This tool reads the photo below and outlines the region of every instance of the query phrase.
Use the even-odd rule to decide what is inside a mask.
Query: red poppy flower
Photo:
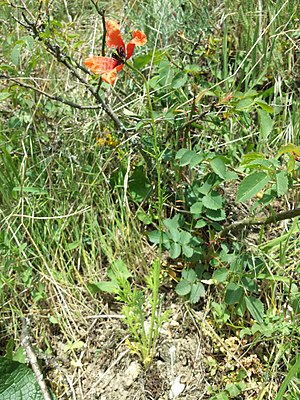
[[[120,28],[117,22],[110,20],[106,20],[106,43],[109,48],[115,48],[117,53],[111,57],[94,56],[87,58],[84,62],[86,67],[96,74],[100,74],[103,80],[109,84],[113,84],[116,78],[117,72],[123,69],[125,61],[132,56],[135,46],[142,46],[147,42],[147,38],[145,34],[138,30],[133,32],[133,38],[126,46],[121,36]]]

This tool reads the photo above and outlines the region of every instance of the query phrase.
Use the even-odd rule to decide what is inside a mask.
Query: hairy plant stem
[[[153,148],[154,152],[153,156],[155,163],[157,175],[157,184],[156,182],[157,198],[156,208],[159,227],[159,231],[161,232],[159,246],[159,253],[157,258],[154,262],[152,268],[152,277],[151,288],[152,292],[151,307],[151,317],[148,340],[148,354],[150,358],[155,352],[156,341],[158,334],[158,330],[157,311],[159,303],[159,297],[160,275],[161,270],[160,263],[162,251],[162,244],[163,222],[162,224],[163,216],[163,192],[161,184],[161,152],[159,146],[157,129],[156,127],[149,85],[145,76],[131,64],[125,62],[126,65],[133,71],[140,76],[143,81],[146,93],[153,138]]]

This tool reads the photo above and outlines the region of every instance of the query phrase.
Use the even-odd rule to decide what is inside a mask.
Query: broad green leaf
[[[236,304],[240,301],[243,295],[243,290],[240,286],[233,282],[230,282],[227,287],[226,289],[225,296],[225,303],[229,305]]]
[[[137,213],[137,217],[144,225],[148,225],[152,223],[153,222],[153,218],[144,211],[143,210],[139,210]]]
[[[151,190],[151,186],[144,169],[143,166],[137,166],[134,170],[132,174],[129,179],[128,190],[128,191],[133,199],[134,200],[138,202],[142,202],[145,198],[149,194]]]
[[[193,214],[201,214],[203,209],[203,205],[201,200],[201,203],[200,201],[195,203],[191,206],[190,211]]]
[[[259,108],[257,112],[258,114],[258,118],[260,130],[262,137],[265,141],[267,139],[273,128],[273,123],[272,119],[267,111],[260,109]]]
[[[250,276],[243,276],[240,281],[242,286],[248,291],[252,293],[258,293],[258,287],[255,279],[253,279],[252,273]]]
[[[114,281],[99,281],[101,282],[90,283],[88,286],[92,293],[95,293],[93,294],[103,291],[112,294],[117,294],[120,289],[119,285]]]
[[[183,245],[182,246],[182,251],[185,256],[189,258],[193,256],[194,250],[193,248],[186,244],[185,244]]]
[[[162,242],[165,246],[169,241],[169,239],[166,233],[162,233],[158,230],[156,230],[148,233],[148,237],[151,242],[157,244],[161,243],[160,242],[161,239],[162,241]]]
[[[181,232],[177,229],[171,229],[169,232],[169,237],[171,240],[172,241],[176,242],[180,242]]]
[[[172,259],[175,259],[179,257],[181,253],[181,245],[175,242],[171,242],[170,245],[169,254]]]
[[[218,210],[222,208],[223,204],[223,199],[221,195],[220,195],[218,191],[214,191],[209,194],[203,197],[202,200],[203,206],[211,210]]]
[[[220,209],[216,210],[207,209],[205,213],[205,216],[213,221],[223,221],[226,217],[225,211],[224,209]],[[217,227],[216,229],[218,230]]]
[[[259,159],[251,161],[246,165],[243,165],[247,168],[258,169],[269,171],[274,171],[275,167],[273,160]]]
[[[227,278],[228,274],[228,272],[226,268],[221,268],[213,272],[212,278],[215,282],[220,283],[225,282]]]
[[[180,243],[183,244],[188,244],[190,241],[192,237],[191,233],[186,231],[181,231],[180,234]]]
[[[278,155],[286,154],[290,153],[294,153],[298,156],[300,156],[300,146],[295,146],[294,144],[290,143],[291,144],[284,145],[281,147],[278,153]]]
[[[268,183],[270,178],[269,177],[266,172],[256,172],[246,177],[240,184],[237,191],[237,199],[236,197],[237,202],[243,202],[253,197],[254,196],[265,187]]]
[[[245,154],[242,156],[242,160],[241,165],[246,165],[252,161],[254,161],[260,159],[265,159],[265,155],[261,153],[254,152],[250,152],[250,153]]]
[[[188,151],[184,152],[180,158],[180,166],[184,166],[189,164],[192,158],[196,153],[194,151],[186,150]]]
[[[193,168],[197,165],[199,164],[203,161],[203,157],[200,155],[199,154],[195,154],[191,159],[189,163],[189,167],[192,168]]]
[[[192,286],[190,282],[184,279],[177,284],[175,289],[176,293],[180,296],[184,296],[190,293]]]
[[[226,177],[226,166],[222,158],[220,157],[216,157],[210,161],[210,165],[213,170],[220,178],[225,179]]]
[[[11,60],[14,65],[18,65],[21,52],[22,48],[24,44],[23,42],[21,43],[17,43],[12,50],[11,53],[10,58],[11,56]]]
[[[205,220],[199,219],[201,220],[198,220],[195,226],[196,229],[200,229],[207,225],[207,222]]]
[[[251,110],[252,106],[253,106],[254,102],[252,98],[244,98],[237,103],[236,108],[237,111],[247,111]]]
[[[134,58],[134,62],[133,63],[134,67],[138,69],[141,69],[146,65],[151,62],[153,55],[151,51],[150,53],[141,55]]]
[[[185,148],[180,148],[182,149],[178,150],[175,156],[176,161],[177,160],[182,158],[184,154],[188,152],[189,150]]]
[[[197,276],[196,272],[192,269],[184,269],[182,272],[182,277],[191,283],[194,283],[196,281],[197,277]]]
[[[281,171],[276,174],[276,184],[277,194],[278,196],[282,196],[286,194],[288,191],[288,183],[289,185],[288,177],[286,171]]]
[[[197,303],[199,301],[200,297],[204,297],[205,295],[205,290],[204,285],[200,282],[192,284],[192,285],[189,297],[189,301],[193,304]]]
[[[176,230],[180,227],[179,222],[179,213],[172,218],[168,218],[164,219],[163,223],[166,228],[170,231],[172,230]]]
[[[173,89],[177,89],[185,85],[186,82],[188,77],[186,73],[182,72],[178,72],[175,76],[172,81],[172,87]]]
[[[4,357],[0,357],[0,400],[44,400],[44,396],[42,394],[38,384],[35,376],[31,369],[24,364],[14,361],[8,359]]]
[[[199,192],[204,195],[208,194],[211,190],[212,188],[212,184],[209,180],[209,179],[205,181],[204,184],[199,187]]]
[[[252,296],[250,296],[245,298],[247,307],[252,317],[257,321],[261,323],[263,322],[264,310],[264,306],[262,302],[258,299]]]

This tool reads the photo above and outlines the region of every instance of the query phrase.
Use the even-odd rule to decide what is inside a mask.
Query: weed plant
[[[79,363],[79,351],[83,340],[81,326],[88,324],[89,315],[100,314],[106,305],[105,291],[112,294],[113,309],[122,314],[129,334],[127,345],[147,367],[155,360],[160,328],[167,317],[160,290],[162,280],[173,279],[172,294],[165,301],[184,302],[202,330],[215,345],[217,340],[227,347],[232,340],[239,350],[240,364],[250,354],[255,365],[247,376],[235,361],[216,363],[223,357],[221,351],[207,355],[207,398],[214,399],[299,399],[299,223],[300,107],[298,83],[299,68],[300,10],[297,0],[263,1],[171,1],[169,7],[155,0],[136,2],[48,2],[41,2],[37,10],[35,1],[2,2],[1,36],[3,44],[0,68],[1,83],[0,108],[0,252],[1,356],[19,358],[21,319],[25,314],[32,317],[35,326],[34,339],[41,352],[53,354],[51,335],[57,331],[65,339],[72,363]],[[114,85],[109,85],[85,68],[83,62],[89,55],[102,55],[104,17],[120,21],[126,37],[135,26],[147,34],[148,42],[126,62]],[[199,309],[206,315],[202,321],[196,317]]]

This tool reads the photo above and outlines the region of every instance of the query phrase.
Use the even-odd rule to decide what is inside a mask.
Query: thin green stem
[[[159,254],[152,267],[152,283],[151,281],[152,297],[151,318],[149,331],[148,344],[148,355],[154,354],[155,348],[155,339],[157,335],[158,326],[157,321],[157,310],[159,302],[160,271],[161,273],[160,263],[162,251],[162,238],[163,226],[162,222],[163,212],[163,193],[161,183],[161,152],[159,147],[157,130],[154,115],[149,85],[147,80],[143,73],[136,69],[133,65],[126,62],[125,64],[133,71],[140,76],[143,81],[146,93],[153,137],[153,145],[157,176],[157,206],[156,206],[159,224],[159,230],[161,234],[159,246]]]

